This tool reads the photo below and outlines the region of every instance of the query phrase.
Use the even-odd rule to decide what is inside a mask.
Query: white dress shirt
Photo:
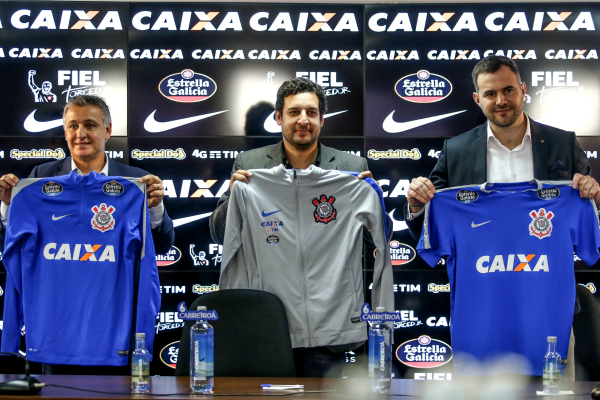
[[[532,145],[529,117],[525,114],[527,125],[525,134],[521,143],[514,149],[510,150],[499,142],[493,133],[488,120],[487,124],[487,162],[486,181],[496,183],[524,182],[529,181],[534,179],[534,171]],[[417,213],[409,213],[408,221],[424,213],[424,207]]]
[[[150,209],[150,216],[151,228],[155,228],[161,225],[163,219],[164,209],[164,205],[162,201],[159,205],[155,207]],[[9,205],[8,207],[5,203],[0,201],[0,221],[3,227],[6,227],[6,220],[8,213]],[[71,170],[75,172],[79,175],[83,175],[81,171],[77,166],[71,157]],[[101,175],[109,176],[108,171],[108,157],[106,157],[105,164],[103,168],[100,172]]]

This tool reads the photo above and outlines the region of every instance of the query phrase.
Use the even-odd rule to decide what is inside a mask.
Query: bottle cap
[[[137,333],[135,334],[136,340],[145,340],[146,335],[144,334],[146,333]]]
[[[207,311],[207,307],[205,306],[197,306],[197,311]]]
[[[548,336],[547,338],[547,342],[550,343],[557,343],[557,337],[555,336]]]
[[[385,312],[385,307],[376,307],[376,312],[378,313]]]

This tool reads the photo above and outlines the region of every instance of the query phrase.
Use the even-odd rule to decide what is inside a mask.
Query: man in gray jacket
[[[276,104],[276,121],[282,128],[283,139],[280,143],[244,152],[238,155],[234,163],[229,191],[220,198],[216,209],[210,217],[210,231],[212,239],[216,242],[222,244],[224,240],[226,219],[231,189],[235,180],[248,183],[252,175],[249,169],[270,168],[283,164],[285,168],[307,169],[311,164],[324,169],[334,169],[343,171],[360,172],[359,178],[373,177],[369,171],[366,159],[324,146],[318,140],[327,106],[324,91],[320,86],[304,78],[295,78],[282,84],[278,90]],[[300,347],[293,350],[296,364],[296,372],[298,376],[332,376],[331,368],[336,370],[333,374],[341,374],[341,368],[344,361],[344,351],[352,350],[360,346],[362,342],[335,346]]]
[[[223,244],[227,211],[231,191],[234,181],[238,180],[247,183],[252,175],[247,169],[270,168],[283,164],[286,168],[294,168],[305,169],[312,164],[326,170],[331,169],[354,172],[360,172],[359,178],[368,177],[373,178],[368,169],[367,160],[323,145],[318,140],[321,128],[324,122],[323,117],[327,109],[326,99],[323,89],[318,85],[305,78],[297,78],[284,82],[278,90],[275,113],[277,122],[282,128],[283,140],[277,144],[247,151],[238,155],[233,165],[230,188],[219,200],[209,222],[211,237],[216,243]]]

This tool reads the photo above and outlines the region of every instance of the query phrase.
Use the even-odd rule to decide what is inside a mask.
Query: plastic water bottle
[[[191,344],[190,355],[190,385],[192,390],[196,392],[210,393],[214,385],[214,332],[213,327],[204,320],[199,320],[190,328],[190,340]],[[208,309],[204,306],[198,306],[196,311],[205,311]]]
[[[391,386],[391,370],[392,356],[391,352],[392,346],[392,330],[385,322],[379,321],[374,321],[369,329],[369,377],[372,381],[372,393],[387,394]],[[376,313],[385,312],[385,307],[376,307]]]
[[[556,351],[557,337],[553,336],[547,336],[548,347],[548,351],[544,357],[543,382],[543,392],[549,394],[559,394],[561,373],[561,356]]]
[[[146,393],[149,389],[149,376],[150,354],[148,350],[146,350],[145,337],[145,333],[136,333],[135,337],[136,339],[136,347],[132,354],[132,392],[137,393]]]

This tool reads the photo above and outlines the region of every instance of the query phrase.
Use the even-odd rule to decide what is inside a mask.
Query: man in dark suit
[[[252,175],[247,169],[270,168],[283,164],[287,168],[307,169],[312,163],[320,168],[359,172],[359,177],[372,177],[365,159],[320,144],[318,140],[326,108],[325,94],[320,86],[304,78],[295,78],[282,84],[278,90],[276,104],[276,121],[282,128],[283,140],[276,144],[240,153],[234,163],[229,191],[221,197],[210,219],[210,230],[213,240],[218,243],[223,243],[227,211],[231,189],[235,180],[247,183]],[[360,346],[363,342],[334,346],[322,346],[306,348],[294,348],[294,357],[297,375],[314,377],[333,376],[341,376],[343,362],[345,357],[344,352],[352,350]]]
[[[419,177],[412,180],[407,194],[408,206],[405,211],[406,221],[412,236],[419,239],[423,222],[422,213],[423,207],[434,195],[437,189],[488,182],[519,182],[533,179],[544,180],[573,180],[573,188],[578,188],[581,197],[593,199],[600,204],[600,192],[598,183],[591,177],[589,163],[573,132],[565,131],[535,122],[522,111],[527,86],[521,80],[517,66],[511,59],[499,56],[488,56],[478,63],[472,73],[475,90],[473,98],[488,119],[485,123],[467,132],[445,141],[440,157],[429,178]]]
[[[287,168],[297,168],[304,169],[313,164],[323,169],[333,169],[360,173],[359,178],[372,177],[365,159],[322,145],[318,140],[327,106],[324,92],[320,86],[304,78],[296,78],[282,84],[278,91],[275,112],[277,122],[282,128],[283,140],[276,144],[244,152],[238,155],[233,165],[230,188],[218,201],[216,210],[211,214],[209,225],[212,239],[217,243],[222,244],[224,239],[225,225],[230,193],[233,183],[237,180],[247,183],[252,174],[247,169],[270,168],[283,164]]]
[[[405,210],[406,222],[412,236],[418,239],[422,231],[424,205],[432,199],[437,189],[488,182],[519,182],[533,180],[573,180],[573,189],[578,189],[581,197],[595,200],[596,204],[600,203],[600,188],[595,179],[591,177],[589,163],[573,132],[568,132],[535,122],[522,111],[527,87],[521,80],[518,68],[515,62],[508,58],[499,56],[489,56],[477,63],[472,73],[475,90],[473,98],[489,121],[456,137],[446,140],[438,161],[429,178],[419,177],[412,180],[407,194],[408,206]],[[574,380],[574,338],[571,334],[566,374],[568,380]]]
[[[83,95],[71,98],[64,108],[63,119],[65,136],[71,155],[63,160],[47,163],[34,167],[29,177],[34,178],[58,176],[68,174],[72,171],[85,175],[92,171],[113,176],[140,177],[140,182],[146,183],[151,219],[152,233],[156,254],[163,254],[169,251],[174,241],[174,226],[163,205],[164,189],[160,178],[142,169],[118,163],[108,158],[105,153],[105,143],[110,137],[112,130],[110,112],[104,100],[97,96]],[[5,220],[10,203],[12,189],[19,180],[14,174],[8,174],[0,177],[0,194],[2,223],[0,225],[0,231],[4,231]]]

